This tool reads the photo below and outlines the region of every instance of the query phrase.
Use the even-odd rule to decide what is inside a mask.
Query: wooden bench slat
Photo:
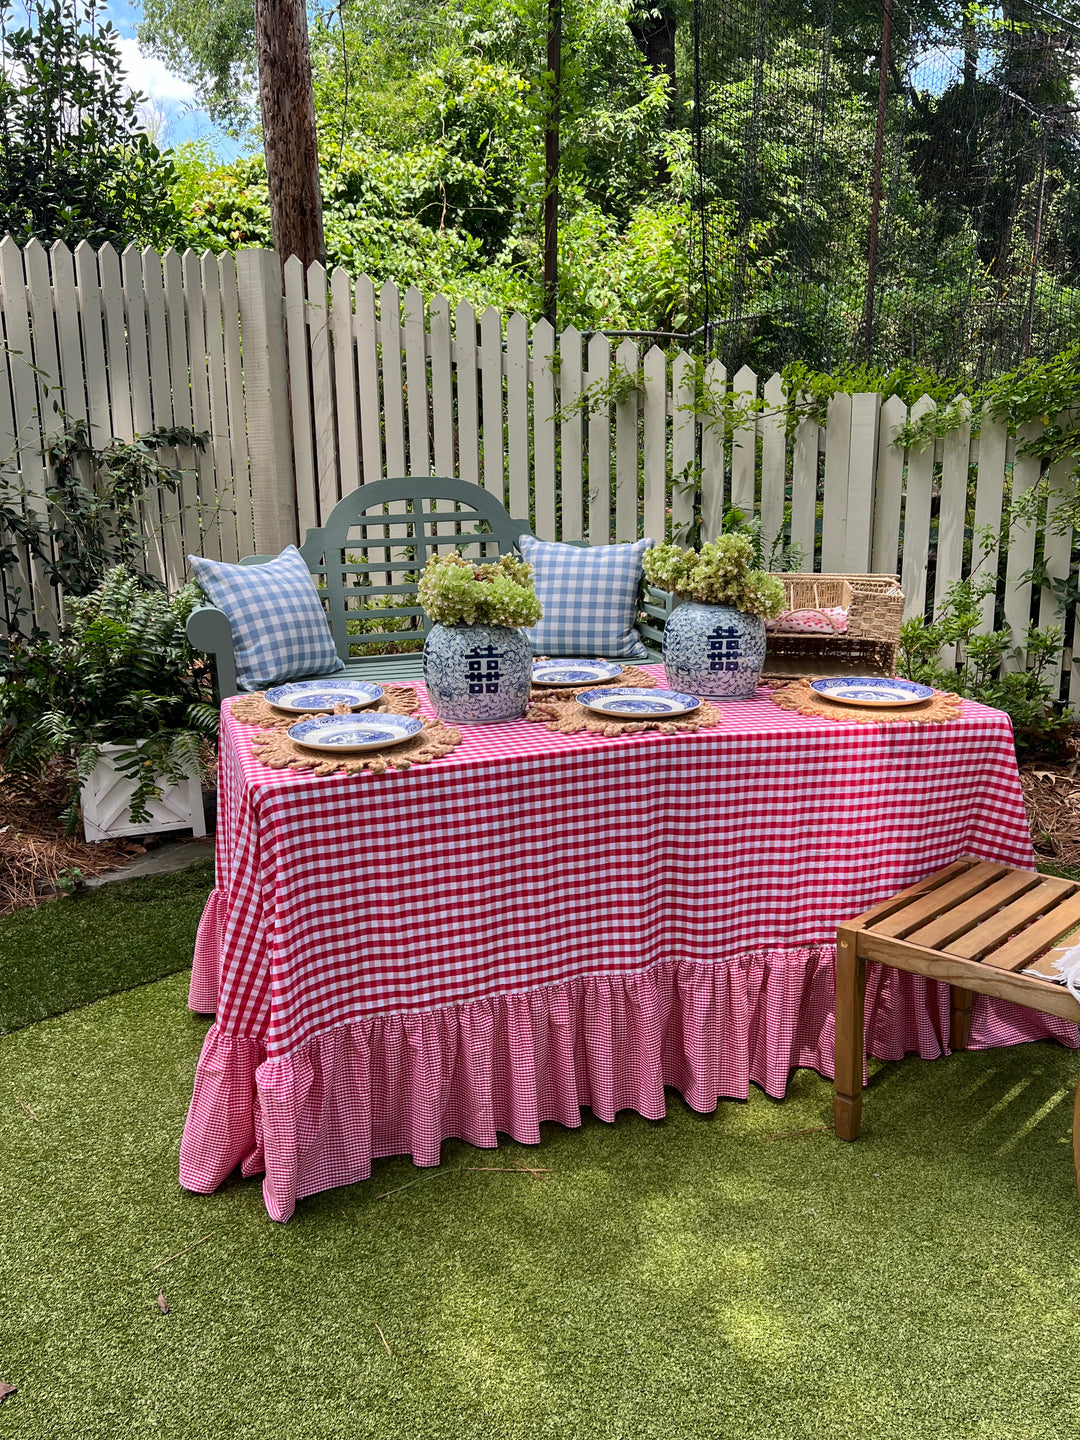
[[[972,897],[946,912],[906,937],[910,941],[928,948],[941,948],[991,915],[1003,906],[1039,884],[1039,875],[1034,872],[1016,871],[1006,875]]]
[[[1040,877],[1040,883],[965,934],[940,947],[946,953],[967,959],[980,959],[1049,909],[1075,889],[1073,882],[1047,877]]]
[[[986,862],[978,862],[962,873],[954,877],[872,926],[873,933],[894,938],[903,938],[925,923],[1007,873],[1007,867]]]
[[[984,955],[982,963],[993,968],[1013,971],[1028,965],[1080,922],[1080,895],[1074,885],[1072,895],[1064,899],[1051,910],[1011,939],[1001,948]]]
[[[944,869],[915,883],[861,914],[853,920],[844,924],[846,929],[866,929],[880,919],[892,914],[906,905],[913,899],[925,894],[943,884],[952,876],[964,873],[977,863],[974,859],[965,857],[953,863]]]

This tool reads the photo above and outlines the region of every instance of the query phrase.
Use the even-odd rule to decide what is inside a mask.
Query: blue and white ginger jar
[[[713,700],[736,700],[751,697],[760,681],[765,659],[766,633],[763,620],[727,606],[687,600],[680,603],[666,620],[663,642],[663,657],[668,685],[674,690],[685,691]]]
[[[518,629],[492,625],[444,625],[435,623],[426,637],[423,655],[424,682],[437,717],[448,722],[470,724],[484,724],[517,719],[524,714],[530,695],[532,656],[529,642]]]

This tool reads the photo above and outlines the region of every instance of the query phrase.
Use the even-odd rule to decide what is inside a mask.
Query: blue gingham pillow
[[[649,656],[634,626],[643,574],[641,557],[655,543],[649,538],[631,543],[588,547],[545,541],[524,535],[517,540],[523,558],[533,567],[537,594],[543,606],[543,618],[535,627],[525,630],[535,654],[644,660]]]
[[[274,560],[246,567],[189,555],[193,576],[211,602],[225,613],[231,624],[237,670],[237,683],[242,690],[254,690],[295,679],[329,674],[345,668],[336,650],[326,615],[308,567],[296,547],[289,545]]]

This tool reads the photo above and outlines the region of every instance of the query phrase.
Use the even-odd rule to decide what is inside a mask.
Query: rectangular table
[[[753,700],[724,704],[721,728],[693,733],[561,736],[528,722],[464,729],[463,745],[443,759],[399,773],[319,776],[263,767],[251,753],[252,730],[222,708],[216,884],[199,927],[189,1004],[216,1015],[199,1063],[181,1154],[181,1184],[210,1192],[239,1164],[246,1176],[263,1172],[268,1213],[286,1220],[300,1197],[368,1177],[373,1157],[408,1152],[419,1165],[435,1165],[446,1137],[491,1147],[500,1131],[533,1143],[546,1119],[577,1126],[583,1105],[608,1121],[623,1107],[657,1119],[665,1113],[664,1085],[673,1085],[696,1110],[711,1111],[719,1097],[746,1098],[751,1079],[779,1098],[794,1065],[832,1076],[835,925],[964,854],[1024,867],[1034,865],[1007,716],[967,701],[953,723],[843,724],[780,710],[761,691]],[[881,1059],[944,1054],[948,1043],[948,990],[922,978],[872,966],[867,987],[867,1048]],[[984,1046],[1052,1036],[1075,1046],[1074,1026],[999,1002],[976,999],[971,1044]]]

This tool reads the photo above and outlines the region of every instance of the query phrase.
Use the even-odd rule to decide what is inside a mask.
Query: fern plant
[[[129,809],[134,823],[146,823],[150,801],[161,798],[162,786],[198,774],[202,743],[216,733],[217,719],[209,677],[186,642],[186,620],[201,597],[192,585],[172,597],[123,567],[115,567],[91,594],[67,601],[67,625],[60,638],[13,639],[0,671],[0,762],[8,777],[32,787],[57,757],[71,766],[72,790],[62,819],[70,833],[77,825],[79,793],[108,742],[123,747],[113,758],[118,770],[136,782]]]

